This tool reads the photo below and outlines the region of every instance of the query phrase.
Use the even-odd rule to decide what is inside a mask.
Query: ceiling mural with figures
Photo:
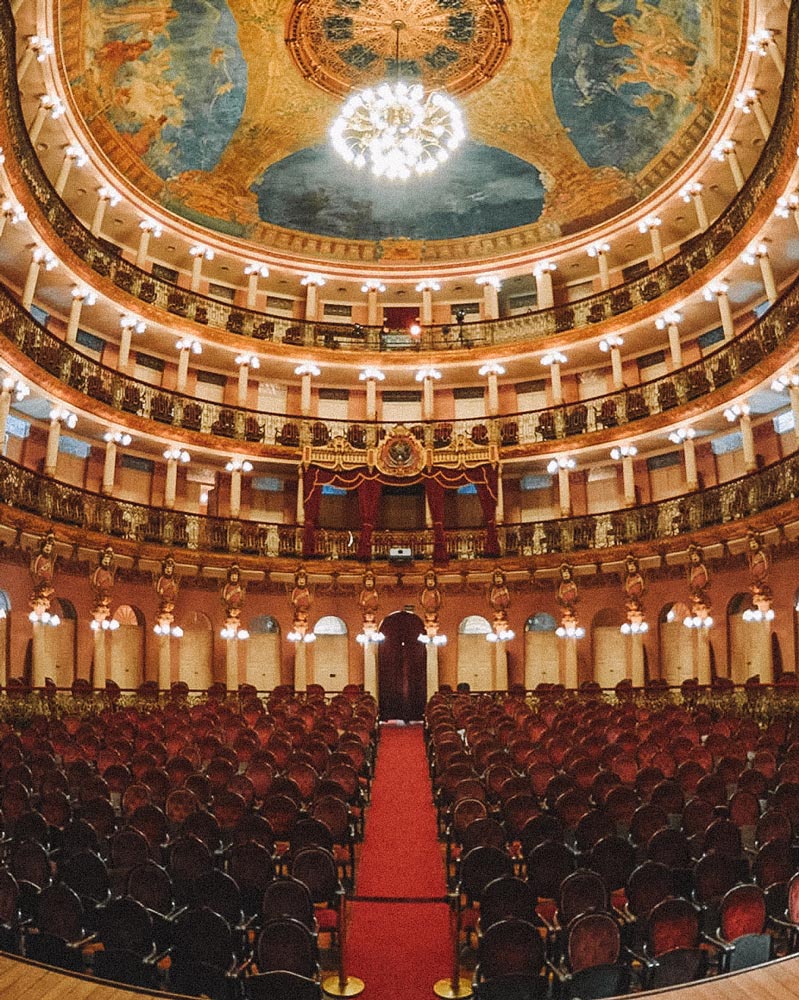
[[[143,194],[182,217],[230,235],[267,243],[274,227],[345,239],[430,241],[467,237],[524,226],[542,243],[605,220],[647,196],[673,174],[701,142],[725,96],[741,43],[742,0],[345,0],[59,0],[59,26],[64,67],[77,112],[112,163]],[[326,138],[346,92],[396,75],[459,95],[469,139],[435,175],[402,183],[372,179],[337,158]],[[395,58],[396,20],[402,20],[399,64]]]

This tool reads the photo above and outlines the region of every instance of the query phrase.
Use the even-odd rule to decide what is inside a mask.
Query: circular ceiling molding
[[[510,47],[510,19],[502,0],[328,0],[296,0],[290,11],[285,42],[302,76],[324,90],[339,96],[397,75],[407,82],[420,82],[428,89],[445,90],[451,94],[466,94],[493,77]],[[397,61],[396,50],[398,27],[400,53]]]

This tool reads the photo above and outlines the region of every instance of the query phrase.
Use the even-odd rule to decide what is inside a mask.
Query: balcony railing
[[[683,244],[677,255],[640,277],[613,288],[564,305],[518,317],[486,322],[425,327],[418,343],[405,331],[346,324],[314,323],[261,313],[204,296],[160,279],[123,259],[118,248],[92,235],[55,192],[32,147],[22,113],[15,75],[16,49],[10,0],[0,0],[0,42],[4,112],[10,133],[12,150],[29,189],[53,231],[53,245],[60,239],[98,275],[134,297],[173,315],[249,338],[315,347],[349,348],[360,351],[440,350],[535,340],[603,322],[650,303],[703,271],[745,226],[764,196],[793,145],[793,125],[796,111],[799,40],[799,5],[792,4],[788,16],[785,74],[774,124],[757,163],[741,191],[707,230]]]
[[[650,416],[668,414],[678,421],[680,408],[745,376],[753,367],[793,341],[799,321],[799,277],[770,309],[735,337],[701,359],[660,378],[578,402],[495,417],[420,422],[412,428],[422,442],[437,452],[443,465],[445,451],[474,453],[491,445],[506,449],[574,439],[593,432],[629,425]],[[145,383],[97,362],[41,327],[0,283],[0,333],[28,358],[70,387],[119,412],[141,416],[170,427],[177,427],[230,439],[285,448],[296,453],[301,446],[310,446],[316,461],[326,465],[326,453],[337,439],[342,443],[328,459],[354,465],[364,461],[366,449],[388,436],[393,425],[387,422],[312,418],[247,409],[209,402]]]
[[[512,557],[559,555],[647,543],[662,547],[664,542],[690,532],[692,540],[703,530],[741,521],[795,500],[799,494],[799,452],[764,469],[714,487],[638,507],[592,515],[499,525],[502,555]],[[6,458],[0,458],[0,504],[58,523],[136,543],[147,543],[178,549],[240,554],[273,558],[301,556],[302,529],[296,525],[213,517],[118,500],[47,478]],[[378,529],[373,536],[372,558],[387,558],[394,547],[409,547],[415,559],[432,559],[433,530],[391,531]],[[357,550],[358,531],[318,529],[317,556],[333,560],[354,557]],[[447,552],[452,559],[481,558],[486,536],[481,528],[447,530]]]

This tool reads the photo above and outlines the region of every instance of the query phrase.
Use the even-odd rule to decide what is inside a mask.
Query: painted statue
[[[362,586],[359,596],[359,604],[361,611],[364,625],[372,625],[376,623],[377,615],[379,604],[379,595],[376,585],[376,579],[374,573],[371,569],[367,569],[363,575]]]
[[[237,563],[233,563],[228,569],[225,583],[222,587],[220,596],[228,619],[236,619],[240,617],[243,606],[245,594],[245,587],[241,580],[240,568]]]
[[[114,559],[114,551],[112,545],[107,545],[99,554],[98,563],[90,576],[90,586],[95,598],[96,604],[108,604],[113,590],[117,568]]]
[[[33,582],[33,593],[31,599],[36,601],[47,600],[53,595],[55,570],[57,557],[54,552],[55,542],[55,536],[51,531],[41,538],[37,552],[33,555],[30,565],[30,572]]]
[[[491,584],[489,590],[489,603],[494,614],[494,621],[498,623],[507,622],[507,613],[511,603],[511,597],[504,571],[496,566],[493,571]]]
[[[307,624],[312,597],[308,584],[308,577],[305,568],[301,566],[295,571],[294,580],[294,586],[291,592],[290,599],[294,615],[294,623]]]
[[[174,609],[175,602],[179,588],[179,580],[175,573],[175,561],[173,555],[169,554],[163,560],[160,573],[155,581],[155,590],[159,600],[159,612],[160,616],[171,614]]]
[[[560,567],[560,581],[557,588],[556,595],[556,599],[559,605],[568,611],[572,612],[579,598],[577,585],[575,580],[572,566],[567,563],[562,563]]]
[[[437,624],[438,620],[438,613],[441,606],[442,600],[441,594],[438,586],[437,575],[433,569],[429,569],[425,574],[424,579],[424,585],[419,597],[419,603],[423,612],[425,624]]]
[[[688,580],[689,590],[692,598],[700,598],[707,603],[706,591],[710,585],[710,574],[705,564],[703,551],[700,546],[693,543],[688,548],[689,557]]]

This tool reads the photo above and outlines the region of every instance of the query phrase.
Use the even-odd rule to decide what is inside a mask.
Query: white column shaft
[[[365,643],[363,647],[364,657],[364,691],[378,698],[377,652],[375,643]]]
[[[698,487],[698,476],[696,460],[695,442],[693,438],[686,438],[683,443],[683,447],[686,479],[686,486],[689,491],[695,491]]]
[[[249,367],[246,363],[239,366],[238,374],[237,395],[237,405],[240,407],[245,407],[247,403],[249,372]]]
[[[300,466],[298,470],[297,499],[295,515],[296,523],[301,526],[305,524],[304,509],[304,469]]]
[[[778,297],[775,278],[772,264],[769,256],[763,253],[758,259],[765,290],[768,301],[773,303]]]
[[[107,632],[103,629],[99,629],[94,632],[94,645],[93,668],[92,682],[95,689],[104,689],[107,677]]]
[[[198,255],[193,258],[192,265],[190,288],[192,292],[198,292],[200,286],[203,257],[202,255]]]
[[[498,292],[492,283],[486,283],[483,287],[484,311],[484,318],[487,320],[499,319],[499,307]]]
[[[102,483],[102,492],[109,495],[113,492],[115,481],[117,446],[115,442],[111,441],[106,443]]]
[[[40,105],[37,111],[30,128],[29,133],[31,144],[35,146],[40,134],[48,113],[48,110]]]
[[[696,215],[699,229],[703,231],[708,229],[709,221],[703,195],[701,191],[691,195],[692,200]]]
[[[771,130],[771,126],[766,116],[762,104],[758,98],[752,105],[752,111],[756,119],[764,140],[768,140]]]
[[[734,335],[734,324],[730,302],[727,292],[718,294],[717,299],[722,326],[726,341],[732,339]]]
[[[176,499],[177,477],[177,462],[173,459],[168,459],[167,462],[165,487],[164,506],[171,509],[175,506]]]
[[[560,405],[563,401],[562,385],[561,378],[560,365],[557,361],[550,365],[550,367],[553,401],[555,405]]]
[[[534,275],[536,284],[537,304],[540,309],[548,309],[554,307],[554,297],[552,277],[551,272],[546,270]]]
[[[742,436],[742,443],[745,469],[748,473],[756,470],[756,461],[754,439],[751,420],[751,416],[747,414],[742,414],[740,418],[740,428]]]
[[[151,235],[150,229],[142,229],[140,234],[135,263],[137,267],[144,268],[147,260]]]
[[[370,288],[367,293],[367,325],[372,326],[378,325],[378,294],[376,289],[372,289]]]
[[[799,386],[790,386],[788,391],[792,415],[794,422],[794,434],[797,440],[799,440]],[[4,394],[0,398],[0,405],[2,405],[2,401]]]
[[[51,477],[55,475],[57,466],[59,444],[60,440],[61,426],[59,420],[51,420],[48,433],[44,471],[45,475]]]
[[[496,416],[499,410],[498,383],[497,374],[494,372],[490,372],[487,377],[487,412],[489,416]]]
[[[672,369],[679,369],[682,365],[682,355],[679,328],[675,323],[670,323],[667,328],[672,366]]]
[[[28,270],[22,296],[22,305],[25,310],[29,310],[32,303],[35,292],[40,270],[40,264],[32,260]]]
[[[597,257],[599,271],[600,285],[601,290],[608,290],[610,287],[610,282],[609,265],[605,252],[600,252]]]
[[[248,309],[254,310],[256,307],[256,303],[258,280],[258,272],[253,272],[248,277],[247,293],[246,304]]]
[[[432,290],[428,288],[424,288],[421,293],[422,297],[420,313],[420,323],[423,325],[431,325],[433,320],[432,297]]]
[[[376,420],[377,416],[376,379],[370,378],[366,380],[366,420]]]
[[[309,416],[311,412],[311,374],[304,374],[301,378],[301,399],[300,403],[301,413],[304,416]]]
[[[784,76],[785,70],[784,60],[775,40],[772,39],[768,44],[768,52],[774,64],[781,76]]]
[[[731,172],[734,183],[739,192],[744,186],[744,178],[736,150],[732,150],[727,153],[727,159]]]
[[[639,633],[629,635],[628,640],[630,644],[630,651],[631,679],[633,687],[638,688],[643,688],[645,684],[645,666],[643,642],[643,636]]]
[[[612,379],[614,389],[619,390],[624,387],[622,363],[621,353],[619,347],[612,347],[610,351],[611,364],[612,368]]]
[[[55,191],[60,196],[62,195],[66,185],[74,160],[69,156],[65,156],[60,169],[55,185]]]
[[[241,510],[241,471],[237,470],[233,470],[231,474],[230,507],[230,516],[235,519],[239,518]]]
[[[568,469],[563,468],[559,468],[558,473],[559,503],[561,517],[569,517],[571,514],[570,482]]]
[[[305,318],[309,321],[316,321],[317,317],[318,303],[318,286],[313,283],[309,283],[306,287],[306,297]]]
[[[170,635],[161,635],[157,637],[158,663],[158,684],[160,690],[169,690],[172,681],[171,660],[171,647],[172,641]]]
[[[21,85],[29,69],[32,64],[36,54],[32,48],[28,47],[18,62],[16,72],[18,85]]]
[[[179,393],[185,393],[189,366],[189,358],[190,350],[185,348],[180,351],[178,361],[178,367],[176,384],[176,388]]]
[[[633,461],[632,456],[625,456],[622,460],[622,469],[624,500],[625,506],[630,507],[634,505],[636,500]]]
[[[108,203],[105,198],[98,198],[90,228],[92,235],[98,236],[101,230],[105,213]]]
[[[7,423],[10,410],[11,400],[11,395],[9,391],[4,389],[0,393],[0,453],[4,455],[5,453],[6,435]],[[796,424],[797,428],[799,428],[799,423]]]
[[[504,523],[504,490],[502,470],[501,464],[498,469],[497,482],[497,501],[495,514],[495,518],[497,525]]]
[[[664,254],[660,229],[653,226],[650,230],[653,258],[656,264],[664,263]]]
[[[77,331],[79,326],[83,302],[83,298],[72,298],[65,338],[68,344],[74,344],[76,341]]]
[[[434,417],[434,399],[433,380],[427,376],[423,382],[423,409],[422,416],[423,420],[432,420]]]
[[[126,327],[121,328],[119,354],[119,367],[124,370],[128,367],[130,356],[130,352],[132,337],[132,327]]]

